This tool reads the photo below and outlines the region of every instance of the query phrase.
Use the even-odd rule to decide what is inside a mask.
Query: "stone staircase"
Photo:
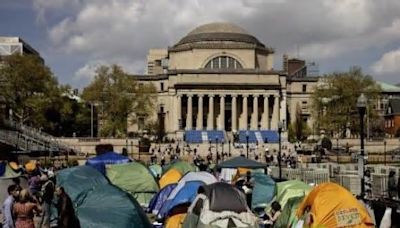
[[[77,153],[79,152],[65,144],[61,143],[54,137],[48,134],[22,124],[12,121],[2,120],[2,127],[0,127],[0,142],[9,145],[13,147],[17,150],[28,151],[42,151],[65,152],[73,152]]]

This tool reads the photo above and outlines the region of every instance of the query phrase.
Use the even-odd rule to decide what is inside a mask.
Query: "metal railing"
[[[24,150],[38,150],[61,151],[72,151],[79,152],[69,146],[58,141],[55,137],[51,135],[36,129],[14,121],[7,120],[3,120],[4,125],[10,129],[8,130],[4,129],[0,129],[0,140],[9,145],[14,146],[19,149]]]

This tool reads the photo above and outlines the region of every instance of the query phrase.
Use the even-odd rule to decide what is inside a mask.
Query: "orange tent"
[[[166,221],[165,227],[168,228],[181,228],[186,216],[186,213],[182,213],[180,214],[176,214],[168,218]]]
[[[249,170],[250,172],[251,170],[252,169],[244,168],[239,167],[238,169],[237,167],[237,171],[235,175],[232,180],[232,183],[235,183],[241,176],[245,176]]]
[[[311,215],[311,219],[306,219],[311,221],[310,227],[325,227],[329,228],[334,227],[351,227],[356,228],[375,227],[367,211],[349,191],[337,184],[331,183],[324,183],[314,188],[302,202],[297,211],[297,216],[300,218],[307,214]]]
[[[36,162],[35,160],[31,160],[25,164],[25,168],[27,172],[32,172],[36,170]]]
[[[174,183],[178,183],[182,176],[182,174],[177,170],[173,168],[169,170],[163,175],[162,176],[159,181],[160,189],[161,189],[170,184]]]

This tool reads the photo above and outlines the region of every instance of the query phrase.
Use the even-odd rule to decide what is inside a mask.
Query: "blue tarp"
[[[257,173],[252,173],[252,177],[253,179],[254,177],[255,185],[253,189],[252,202],[252,209],[256,208],[257,207],[266,207],[271,201],[275,195],[276,191],[276,185],[274,180],[269,176],[263,173],[261,173],[255,172]]]
[[[165,218],[174,207],[179,205],[182,204],[189,203],[193,202],[193,201],[197,195],[198,188],[205,184],[201,181],[190,181],[185,184],[185,185],[177,194],[174,198],[166,201],[160,210],[158,216],[160,218]]]
[[[105,175],[105,165],[112,164],[120,164],[127,163],[131,161],[128,157],[122,155],[115,152],[108,152],[101,155],[91,158],[87,160],[86,165],[88,165],[94,168],[104,175]]]
[[[164,204],[170,194],[175,188],[177,185],[175,182],[174,184],[170,184],[166,186],[162,189],[154,196],[150,202],[148,209],[148,212],[157,215],[159,211]]]

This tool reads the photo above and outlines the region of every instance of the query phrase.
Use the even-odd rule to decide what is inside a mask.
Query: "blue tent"
[[[104,175],[105,175],[105,165],[112,164],[120,164],[127,163],[131,161],[128,157],[122,155],[115,152],[108,152],[92,158],[91,158],[87,160],[86,165],[88,165],[96,169]]]
[[[167,200],[161,208],[158,214],[159,219],[160,218],[165,218],[174,207],[179,205],[188,203],[189,205],[194,200],[197,195],[198,188],[205,184],[201,181],[189,181],[180,190],[173,199],[171,199]]]
[[[265,207],[271,202],[274,197],[276,193],[276,185],[274,180],[269,176],[263,173],[254,172],[253,174],[252,172],[252,178],[254,179],[255,183],[253,190],[252,201],[252,209],[259,207]]]
[[[177,185],[175,182],[174,184],[170,184],[161,189],[152,199],[150,202],[148,209],[148,212],[157,215],[159,211],[167,199],[170,194],[175,188]]]

